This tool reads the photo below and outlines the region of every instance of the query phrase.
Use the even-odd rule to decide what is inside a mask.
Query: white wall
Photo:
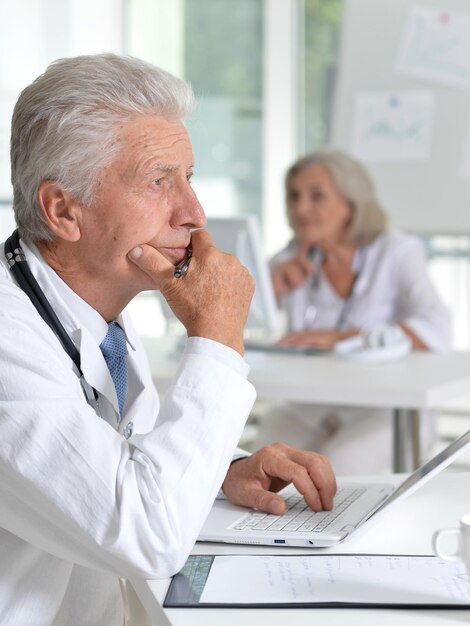
[[[11,114],[19,92],[46,69],[47,65],[56,58],[109,51],[118,53],[123,51],[123,17],[122,0],[5,0],[0,3],[0,22],[1,26],[0,49],[0,200],[11,200],[9,153],[9,145]]]

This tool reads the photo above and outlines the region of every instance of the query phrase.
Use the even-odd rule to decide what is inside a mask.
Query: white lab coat
[[[426,265],[426,257],[420,239],[393,229],[379,236],[370,245],[365,247],[363,253],[357,252],[353,265],[359,274],[347,304],[343,328],[357,328],[365,330],[382,323],[402,323],[410,327],[432,351],[447,351],[450,346],[450,321],[449,312],[440,299],[431,281]],[[337,294],[320,268],[318,272],[303,286],[293,291],[281,301],[281,305],[288,315],[289,329],[295,332],[310,329],[335,328],[345,306],[345,301]],[[292,242],[287,248],[273,258],[272,267],[295,256],[295,247]],[[306,314],[309,306],[314,308],[315,315]],[[318,257],[318,252],[313,260],[314,266]]]
[[[160,409],[143,348],[125,312],[119,318],[128,339],[129,390],[119,427],[114,386],[99,346],[107,331],[107,323],[81,299],[46,265],[34,247],[24,249],[30,266],[58,316],[81,353],[82,369],[88,382],[100,392],[100,418],[86,402],[71,361],[56,338],[12,279],[1,246],[0,264],[0,622],[12,626],[73,626],[77,625],[123,626],[124,610],[119,578],[167,577],[182,567],[224,478],[255,396],[253,387],[246,380],[247,368],[239,355],[221,344],[200,338],[189,340],[175,379]],[[133,434],[127,441],[122,434],[129,422],[133,422]]]
[[[357,253],[353,263],[358,276],[351,296],[346,302],[335,291],[321,269],[319,254],[314,255],[313,264],[317,266],[317,272],[305,285],[295,290],[282,299],[281,305],[287,315],[289,330],[296,332],[311,329],[329,329],[337,327],[338,320],[343,317],[342,328],[357,328],[367,330],[380,323],[403,323],[415,332],[431,350],[443,352],[450,348],[450,319],[448,310],[441,301],[429,277],[424,250],[418,238],[393,229],[381,235],[361,252]],[[387,410],[345,407],[313,406],[291,403],[271,406],[262,423],[257,444],[264,445],[280,440],[300,448],[315,450],[330,457],[334,468],[339,474],[358,473],[372,473],[390,470],[392,458],[391,429],[391,412]],[[433,442],[434,430],[433,418],[427,414],[421,421],[422,450],[425,454]],[[272,259],[272,267],[295,256],[295,246],[293,242]]]

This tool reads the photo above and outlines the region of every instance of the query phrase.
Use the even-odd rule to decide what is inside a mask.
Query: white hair
[[[352,212],[352,217],[347,229],[347,238],[352,244],[362,246],[370,243],[387,228],[388,218],[377,197],[374,184],[366,169],[356,160],[342,151],[325,149],[306,155],[294,163],[287,171],[285,181],[287,206],[291,180],[299,171],[315,166],[324,166],[330,174],[336,189],[348,203]]]
[[[20,236],[27,241],[50,240],[52,235],[37,204],[37,190],[43,180],[53,180],[82,204],[89,204],[96,188],[102,168],[111,163],[118,153],[119,145],[115,140],[117,126],[137,116],[150,114],[172,119],[184,119],[193,107],[193,92],[188,84],[163,70],[136,58],[119,56],[112,54],[99,54],[57,60],[40,76],[20,94],[12,117],[11,152],[11,173],[14,195],[13,207]]]

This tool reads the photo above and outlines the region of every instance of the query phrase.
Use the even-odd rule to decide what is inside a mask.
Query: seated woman
[[[448,312],[434,289],[427,270],[425,253],[418,239],[390,227],[376,197],[373,183],[364,168],[348,155],[338,151],[322,151],[304,157],[291,166],[286,175],[286,198],[289,221],[295,237],[272,261],[272,278],[279,304],[287,313],[289,332],[280,342],[288,346],[313,346],[329,349],[339,340],[348,338],[382,323],[398,324],[410,339],[415,349],[446,351],[450,346],[450,322]],[[391,468],[391,415],[389,410],[338,408],[290,404],[274,410],[263,420],[258,443],[264,444],[279,439],[305,449],[313,449],[329,456],[338,474],[385,471]],[[433,419],[427,414],[422,421],[422,449],[425,453],[433,441]]]

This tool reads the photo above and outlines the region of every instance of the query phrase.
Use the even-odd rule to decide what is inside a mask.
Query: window
[[[0,5],[0,20],[4,25],[4,36],[0,43],[0,59],[5,70],[0,77],[0,238],[4,239],[13,229],[8,147],[10,116],[19,91],[55,58],[107,50],[124,51],[159,65],[192,83],[199,103],[187,124],[196,154],[195,189],[209,215],[254,214],[259,218],[264,240],[264,252],[268,256],[281,248],[291,235],[285,218],[283,180],[286,169],[298,155],[328,144],[335,72],[343,5],[341,0],[170,0],[103,0],[98,4],[92,0],[70,0],[65,4],[59,0],[19,0]],[[470,343],[470,334],[467,315],[470,299],[467,279],[470,254],[467,241],[462,251],[458,238],[448,238],[443,249],[442,239],[430,239],[431,268],[438,287],[453,312],[457,347],[466,348]],[[46,35],[51,24],[58,25],[58,36],[52,39]],[[33,42],[34,58],[24,50],[24,39]]]
[[[263,2],[259,0],[238,0],[235,6],[232,0],[179,0],[169,3],[165,0],[127,0],[127,51],[177,74],[192,84],[197,98],[197,105],[187,124],[196,157],[194,187],[208,215],[253,214],[261,216],[261,186],[262,98],[263,85],[262,74],[262,14]],[[165,28],[171,32],[164,36]]]
[[[11,208],[12,192],[10,181],[10,161],[9,152],[11,117],[15,103],[21,90],[45,70],[48,64],[57,58],[108,51],[122,53],[122,0],[102,0],[98,3],[92,0],[16,0],[12,2],[0,2],[0,23],[2,27],[2,36],[0,40],[0,134],[0,241],[4,240],[13,230],[14,220]]]
[[[312,151],[327,144],[329,137],[331,104],[333,100],[333,94],[342,10],[342,0],[305,0],[303,16],[303,31],[304,43],[302,52],[304,61],[300,68],[302,75],[302,85],[299,103],[303,121],[300,140],[303,151],[308,152]]]

